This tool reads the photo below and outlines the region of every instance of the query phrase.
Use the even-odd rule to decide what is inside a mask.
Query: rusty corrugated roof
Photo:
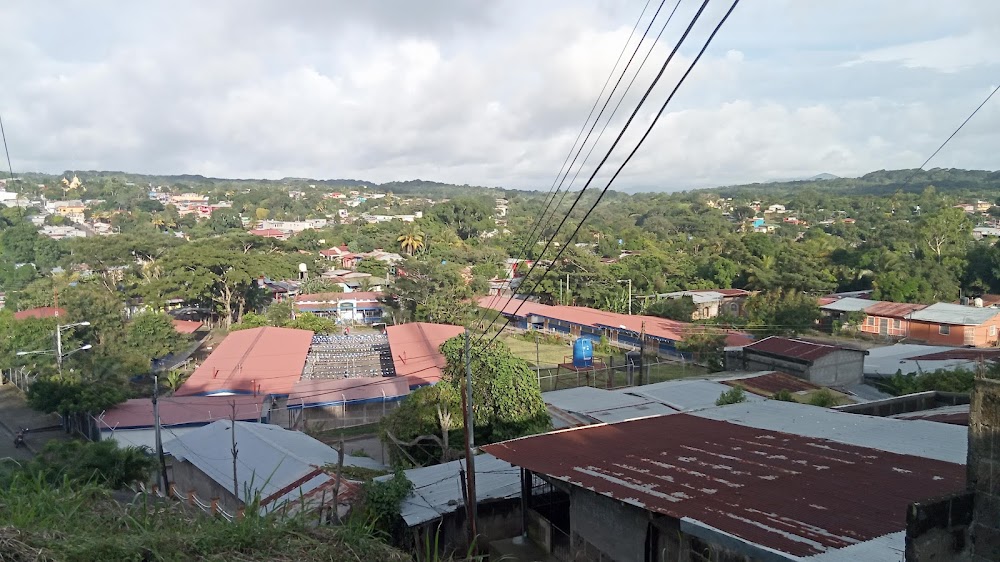
[[[396,376],[405,377],[410,388],[437,383],[441,378],[446,361],[438,348],[447,340],[463,333],[465,328],[455,325],[418,322],[389,326],[386,330]]]
[[[962,465],[755,428],[684,414],[676,414],[612,424],[573,429],[483,446],[483,450],[513,464],[647,510],[678,518],[690,518],[755,544],[797,556],[806,556],[844,547],[904,529],[908,504],[915,501],[964,489],[966,472]]]
[[[866,353],[865,351],[838,346],[818,343],[797,339],[770,336],[745,347],[745,349],[770,355],[812,362],[834,352],[844,350],[855,351]]]
[[[773,394],[783,390],[794,392],[818,390],[820,387],[800,378],[780,372],[773,372],[751,377],[744,377],[729,380],[719,381],[725,384],[732,386],[739,385],[751,391],[760,391],[769,394]]]
[[[924,309],[928,305],[908,303],[899,303],[884,301],[879,301],[874,304],[864,309],[865,314],[872,316],[895,318],[905,318],[913,312]]]

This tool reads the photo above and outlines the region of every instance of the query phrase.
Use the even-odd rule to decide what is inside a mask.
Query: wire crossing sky
[[[0,105],[15,172],[95,169],[227,177],[355,178],[379,181],[417,179],[547,190],[634,25],[644,2],[619,0],[492,1],[361,2],[306,0],[292,8],[265,0],[177,1],[137,2],[4,3],[0,8],[0,60],[6,61]],[[712,46],[614,189],[679,189],[766,180],[804,178],[823,172],[846,176],[882,169],[911,168],[926,157],[997,84],[1000,74],[1000,2],[979,0],[946,3],[917,0],[818,2],[759,0],[741,7],[727,24],[726,33]],[[990,103],[933,159],[932,166],[998,169],[994,148],[1000,145],[1000,104]],[[676,17],[688,21],[699,3],[684,1]],[[727,7],[714,1],[703,17],[716,21]],[[661,60],[672,44],[665,35],[651,58]],[[690,62],[694,47],[681,50],[678,63]],[[648,67],[638,83],[648,82],[656,68]],[[621,128],[626,115],[619,114],[609,128]],[[639,118],[648,122],[655,110],[650,107]]]

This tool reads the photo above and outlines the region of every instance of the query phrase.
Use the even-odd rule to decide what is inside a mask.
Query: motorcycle
[[[20,448],[25,445],[25,437],[26,429],[20,429],[15,436],[14,441],[15,448]]]

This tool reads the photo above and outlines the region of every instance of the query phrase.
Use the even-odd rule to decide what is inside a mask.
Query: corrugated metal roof
[[[781,372],[771,371],[747,376],[739,376],[720,381],[725,384],[732,386],[737,384],[752,392],[760,392],[771,395],[785,389],[790,392],[796,392],[818,390],[820,387],[800,378]]]
[[[438,349],[444,342],[463,333],[464,327],[453,325],[418,322],[398,325],[388,326],[386,330],[396,375],[406,378],[411,388],[436,383],[441,379],[446,362],[444,357]]]
[[[772,400],[762,402],[735,404],[693,412],[692,415],[762,429],[792,433],[806,437],[828,439],[852,445],[959,464],[966,463],[967,447],[967,436],[964,428],[931,422],[901,420],[848,413],[806,405]]]
[[[232,403],[236,405],[235,419],[242,421],[261,419],[263,397],[245,396],[189,396],[185,397],[173,396],[159,399],[159,411],[161,424],[168,426],[179,425],[206,424],[219,419],[229,419],[232,414]],[[117,430],[154,427],[152,400],[147,398],[140,398],[126,401],[109,409],[99,416],[102,430]]]
[[[910,420],[922,420],[966,426],[969,424],[970,410],[970,404],[955,405],[898,414],[891,416],[892,418]]]
[[[176,393],[177,396],[243,394],[287,395],[301,376],[312,340],[313,331],[273,327],[261,327],[230,333]]]
[[[926,305],[921,304],[903,303],[899,303],[883,301],[878,301],[865,310],[866,314],[873,316],[893,318],[906,318],[913,312],[926,308]]]
[[[400,504],[400,513],[408,527],[435,520],[445,514],[453,512],[464,505],[462,486],[459,469],[466,464],[464,460],[450,462],[432,466],[406,470],[405,474],[414,486],[414,491]],[[478,501],[520,497],[520,470],[507,462],[488,454],[480,454],[475,457],[476,473],[476,493]],[[382,476],[375,480],[386,480],[392,476]]]
[[[292,409],[373,400],[400,398],[409,394],[409,386],[407,380],[401,377],[353,377],[340,379],[304,379],[297,382],[288,397],[288,408]]]
[[[844,347],[818,343],[797,339],[770,336],[744,347],[744,349],[759,353],[803,361],[812,362],[825,356],[838,351],[854,351],[860,353],[867,353],[862,350],[856,350]]]
[[[804,562],[899,562],[905,559],[905,531],[898,531],[867,541],[859,543],[840,549],[828,551],[804,558]]]
[[[47,307],[41,307],[28,309],[16,312],[12,315],[15,320],[21,320],[29,318],[41,318],[64,317],[68,314],[64,308],[51,307],[45,306]]]
[[[556,413],[566,413],[577,416],[584,423],[602,422],[610,423],[654,415],[670,414],[676,411],[654,399],[589,387],[580,387],[569,389],[546,392],[542,394],[543,400],[547,405],[554,407],[561,411]]]
[[[338,463],[338,454],[336,450],[303,433],[268,424],[236,422],[237,478],[241,499],[246,500],[259,492],[261,499],[270,499],[264,509],[276,507],[331,481],[332,477],[318,470],[326,465]],[[229,452],[231,440],[231,420],[221,420],[182,435],[165,443],[164,448],[175,458],[189,462],[225,489],[231,490],[233,486],[233,460]],[[344,465],[380,469],[385,467],[372,459],[345,455]]]
[[[851,312],[862,311],[876,302],[871,300],[852,297],[845,297],[831,302],[827,304],[823,304],[820,308],[823,310],[841,312]]]
[[[842,548],[904,529],[907,506],[915,501],[964,489],[966,472],[962,465],[774,431],[681,413],[672,415],[562,431],[484,446],[484,450],[516,465],[573,484],[641,508],[679,518],[690,518],[752,543],[796,556],[806,556]],[[823,410],[815,407],[798,406],[800,412]],[[725,406],[711,411],[727,411],[735,406]],[[863,495],[846,491],[864,488]],[[743,405],[752,408],[761,404]]]
[[[1000,309],[983,308],[947,303],[937,303],[915,312],[910,315],[910,320],[949,325],[980,325],[994,318],[1000,313]]]
[[[975,360],[963,359],[944,359],[936,360],[914,359],[923,356],[929,356],[937,353],[950,351],[957,348],[942,346],[930,346],[915,344],[897,344],[889,346],[871,348],[864,362],[864,373],[866,377],[889,377],[900,371],[904,374],[911,374],[923,371],[931,371],[939,369],[953,369],[963,367],[975,367]]]
[[[614,392],[645,398],[659,402],[677,411],[688,411],[714,406],[722,393],[731,391],[732,387],[719,382],[703,379],[679,379],[624,389]],[[746,400],[750,402],[766,400],[762,396],[746,393]]]

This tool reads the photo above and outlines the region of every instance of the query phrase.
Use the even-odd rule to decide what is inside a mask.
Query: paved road
[[[13,442],[14,436],[4,427],[0,424],[0,459],[11,458],[19,461],[31,459],[32,455],[26,448],[15,448]]]

